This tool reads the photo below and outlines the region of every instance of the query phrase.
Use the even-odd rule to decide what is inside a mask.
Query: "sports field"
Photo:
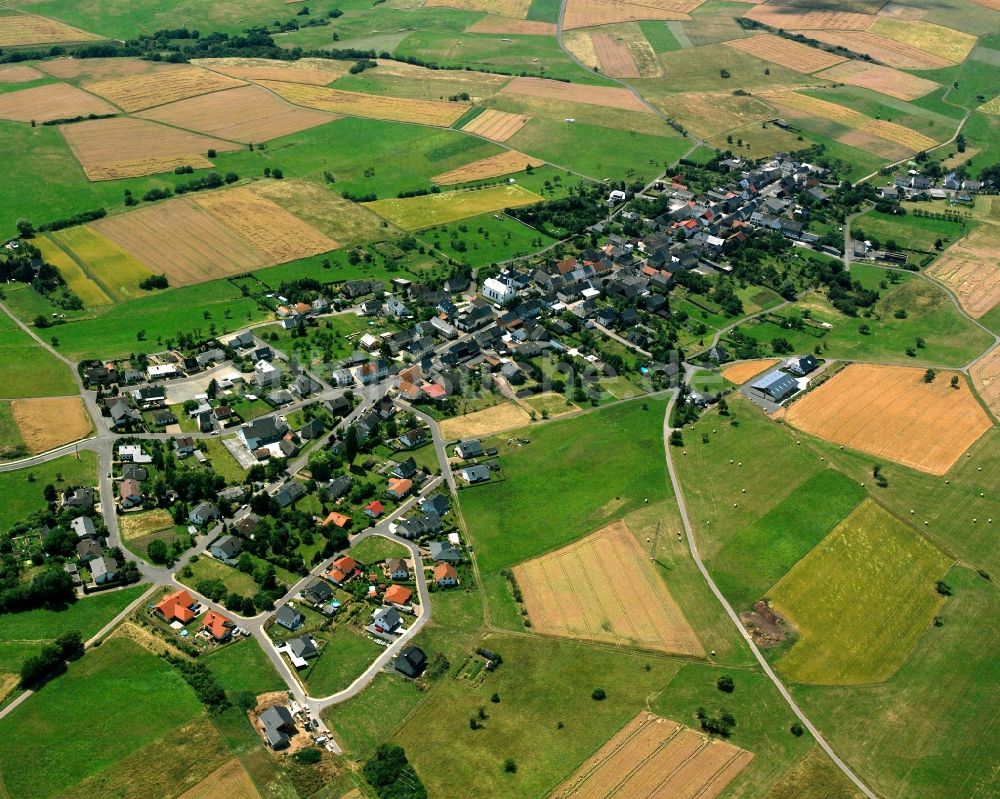
[[[942,372],[930,384],[924,380],[924,370],[913,368],[852,364],[791,406],[786,417],[788,423],[813,435],[933,474],[944,475],[958,459],[991,425],[990,419],[971,395],[961,377],[957,389],[950,385],[950,373]]]
[[[514,573],[535,631],[543,634],[623,645],[696,656],[704,656],[704,650],[674,599],[637,540],[623,522],[617,522],[566,547],[515,567]]]
[[[552,799],[604,799],[616,795],[647,799],[668,795],[677,799],[713,799],[724,791],[728,785],[753,758],[752,754],[721,740],[711,738],[674,722],[644,712],[632,720],[588,760],[551,795]]]
[[[408,198],[379,200],[365,204],[365,206],[390,222],[405,230],[417,230],[447,223],[488,212],[493,212],[508,208],[534,204],[542,201],[542,197],[518,185],[502,185],[484,188],[440,193]]]
[[[86,438],[92,430],[92,422],[81,398],[74,397],[14,400],[11,404],[12,413],[23,440],[29,451],[34,454],[53,449],[64,444]]]
[[[952,560],[872,500],[864,502],[768,592],[773,606],[795,626],[800,636],[778,663],[779,670],[792,681],[819,684],[863,684],[886,681],[896,672],[927,628],[944,599],[934,590],[934,582],[943,577]]]

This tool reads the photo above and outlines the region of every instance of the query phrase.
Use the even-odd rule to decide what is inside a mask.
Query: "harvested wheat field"
[[[533,117],[491,109],[487,109],[463,126],[462,130],[484,137],[497,142],[503,142],[510,138],[522,128]]]
[[[792,6],[773,5],[768,3],[754,7],[742,16],[775,28],[789,30],[793,29],[830,31],[841,30],[866,30],[878,19],[875,15],[843,11],[821,10],[804,11]]]
[[[935,145],[934,140],[920,133],[895,123],[875,119],[841,105],[794,92],[781,92],[766,96],[766,100],[778,106],[787,108],[841,124],[847,127],[862,131],[900,145],[914,151],[924,150]]]
[[[1000,11],[1000,0],[971,0],[977,4],[996,11]]]
[[[961,380],[957,389],[950,387],[951,372],[939,372],[932,383],[924,382],[924,369],[861,364],[849,366],[789,407],[786,419],[788,423],[812,435],[932,474],[941,475],[992,425],[989,418]]]
[[[324,86],[348,73],[349,62],[312,58],[306,58],[295,61],[282,61],[270,59],[259,59],[230,57],[219,58],[193,59],[191,63],[231,77],[249,81],[270,80]]]
[[[54,83],[2,94],[0,94],[0,119],[4,119],[27,122],[34,120],[40,122],[63,118],[70,118],[92,114],[114,114],[118,110],[98,97],[65,83]]]
[[[955,294],[963,308],[973,317],[978,319],[1000,303],[1000,232],[993,225],[983,225],[952,244],[927,271],[947,286]]]
[[[461,416],[450,418],[440,423],[441,434],[445,440],[457,440],[487,436],[500,431],[523,427],[529,424],[531,420],[530,416],[518,403],[511,401]]]
[[[426,0],[424,6],[428,8],[439,7],[450,8],[469,11],[480,11],[511,18],[524,18],[527,14],[532,0]]]
[[[448,127],[471,107],[467,103],[413,99],[338,90],[329,88],[282,82],[260,81],[260,85],[272,90],[292,103],[310,108],[355,116],[394,121],[409,122]]]
[[[711,738],[673,721],[642,711],[604,745],[551,794],[549,799],[607,799],[611,796],[632,799],[715,799],[753,758],[753,754],[725,741]]]
[[[84,88],[109,100],[128,112],[133,112],[212,92],[244,85],[243,81],[196,67],[187,67],[166,72],[84,82]]]
[[[940,84],[893,68],[856,61],[847,61],[817,74],[819,77],[869,89],[906,101],[913,100],[939,88]]]
[[[641,74],[637,63],[631,51],[626,43],[614,38],[607,33],[594,31],[591,35],[594,50],[603,72],[608,75],[621,78],[639,78]]]
[[[730,93],[714,93],[693,92],[669,95],[660,102],[661,108],[668,109],[672,116],[697,135],[707,138],[729,132],[749,124],[773,118],[774,110],[764,102],[754,97],[735,96]]]
[[[689,12],[698,7],[705,0],[638,0],[631,2],[624,0],[567,0],[564,21],[564,29],[600,26],[607,24],[645,20],[690,20]]]
[[[177,198],[168,201],[96,221],[91,226],[149,268],[154,273],[166,273],[171,286],[188,285],[272,265],[274,261],[189,198]]]
[[[436,176],[431,179],[433,183],[447,185],[479,180],[495,177],[525,170],[529,166],[541,166],[545,161],[513,150],[509,150],[499,154],[473,162]]]
[[[587,86],[540,78],[523,78],[519,77],[512,80],[499,91],[503,94],[511,94],[555,100],[593,105],[609,108],[651,113],[650,109],[637,99],[627,88]]]
[[[500,16],[495,16],[491,14],[479,20],[467,28],[466,32],[475,33],[513,35],[556,35],[556,24],[533,20],[509,18]]]
[[[977,390],[982,400],[990,409],[994,416],[1000,419],[1000,348],[996,348],[970,369],[970,375]]]
[[[45,74],[30,66],[24,65],[17,65],[0,68],[0,82],[5,83],[22,83],[34,81],[45,77]]]
[[[705,655],[702,646],[648,556],[624,522],[617,522],[570,545],[517,566],[514,571],[534,631],[548,635],[603,642],[688,655]]]
[[[913,152],[910,148],[904,147],[860,130],[849,130],[837,136],[836,140],[844,144],[864,150],[891,161],[900,160]]]
[[[210,168],[213,164],[206,156],[207,150],[228,151],[239,149],[238,145],[139,119],[117,117],[61,126],[60,131],[90,180],[97,181],[127,178],[173,171],[177,166],[188,165],[198,168]]]
[[[738,39],[725,42],[727,46],[744,52],[761,59],[806,74],[825,69],[842,62],[847,59],[770,33],[765,33],[742,39]]]
[[[932,69],[951,66],[952,62],[946,59],[895,40],[866,31],[810,30],[796,31],[824,43],[847,48],[858,53],[864,54],[888,66],[903,69]]]
[[[229,799],[235,797],[239,799],[260,799],[260,795],[251,779],[239,760],[234,758],[214,771],[195,786],[181,794],[177,799]]]
[[[996,115],[1000,115],[1000,95],[986,102],[979,106],[978,110],[984,113]]]
[[[143,112],[141,117],[231,140],[245,142],[262,142],[301,131],[338,119],[337,115],[293,105],[258,86],[247,85],[183,100]]]
[[[104,38],[70,26],[52,19],[25,13],[0,13],[0,48],[30,45],[74,43],[100,40]]]
[[[37,63],[37,67],[48,74],[61,79],[102,80],[132,76],[153,74],[186,69],[185,65],[126,58],[104,58],[82,59],[67,57]]]
[[[903,20],[879,17],[869,29],[870,33],[883,36],[949,60],[954,63],[959,63],[965,60],[978,41],[976,36],[928,22]]]
[[[722,369],[721,374],[723,378],[737,385],[741,385],[755,377],[780,363],[780,359],[756,359],[733,364]]]
[[[11,411],[25,445],[32,454],[43,452],[71,442],[86,438],[92,430],[91,420],[81,399],[77,397],[16,400],[11,401]]]
[[[164,508],[156,508],[152,510],[123,514],[120,519],[121,536],[124,541],[131,541],[142,538],[163,530],[172,529],[175,525],[170,512]]]
[[[303,180],[274,180],[255,183],[252,187],[253,192],[272,201],[305,223],[341,245],[377,240],[393,234],[396,229],[383,227],[383,220],[362,205],[345,200],[338,194],[319,184]]]
[[[248,241],[274,263],[282,263],[333,250],[338,246],[336,242],[288,212],[272,201],[256,193],[250,187],[240,187],[233,189],[204,193],[192,199],[194,203],[212,215],[228,228]]]

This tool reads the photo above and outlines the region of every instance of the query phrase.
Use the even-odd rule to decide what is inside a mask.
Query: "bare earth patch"
[[[938,88],[938,83],[888,67],[856,61],[847,61],[817,74],[817,76],[873,90],[903,100],[911,100],[924,95]]]
[[[723,378],[737,385],[741,385],[760,374],[781,362],[777,359],[758,359],[737,363],[723,368],[721,372]]]
[[[727,46],[744,52],[766,61],[780,65],[805,74],[811,73],[830,67],[846,60],[842,57],[772,34],[767,33],[725,42]]]
[[[68,398],[56,398],[15,400],[11,401],[11,410],[25,445],[32,454],[43,452],[68,443],[88,437],[92,429],[91,421],[81,398],[72,397]]]
[[[212,92],[244,85],[242,81],[197,67],[189,67],[160,74],[156,73],[101,80],[83,83],[84,88],[109,100],[128,112],[141,110]]]
[[[529,122],[532,117],[491,109],[487,109],[462,127],[464,131],[476,134],[497,142],[503,142],[510,138]]]
[[[529,166],[540,166],[544,161],[513,150],[509,150],[499,154],[473,162],[431,178],[432,182],[443,185],[447,185],[484,179],[523,171]]]
[[[531,422],[529,414],[515,402],[507,402],[462,416],[448,419],[440,423],[441,434],[447,441],[486,436],[500,431],[523,427]]]
[[[971,368],[970,373],[974,384],[982,399],[990,409],[994,416],[1000,419],[1000,347],[990,353]]]
[[[945,474],[957,460],[992,425],[989,418],[961,380],[957,390],[949,386],[952,373],[940,371],[932,384],[924,382],[924,369],[854,363],[791,406],[786,417],[788,423],[812,435],[936,475]]]
[[[688,655],[705,655],[702,646],[648,556],[624,522],[617,522],[568,546],[515,567],[514,573],[534,630],[543,634],[576,639],[597,641]]]
[[[966,311],[973,317],[978,319],[991,310],[1000,302],[1000,230],[992,225],[983,225],[952,244],[927,271],[950,288]]]
[[[210,148],[221,152],[239,149],[239,145],[139,119],[117,117],[112,119],[92,120],[60,127],[60,131],[90,180],[99,181],[141,176],[171,171],[177,167],[187,165],[198,168],[212,168],[212,163],[205,155]]]
[[[53,83],[0,95],[0,119],[28,122],[35,120],[39,122],[62,118],[70,118],[92,114],[114,114],[118,110],[100,98],[65,83]]]
[[[715,799],[753,758],[753,754],[721,740],[713,739],[673,721],[643,711],[623,728],[591,757],[551,795],[551,799],[606,799],[612,796],[633,799],[653,799],[660,797],[675,799]]]
[[[538,78],[519,78],[514,79],[500,91],[504,94],[513,94],[594,105],[648,113],[653,113],[625,88],[588,86]]]

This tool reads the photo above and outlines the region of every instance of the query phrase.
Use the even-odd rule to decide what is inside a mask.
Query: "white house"
[[[152,462],[152,457],[144,453],[140,445],[136,444],[128,444],[118,446],[118,455],[119,461],[137,464],[147,464]]]
[[[282,376],[281,371],[276,367],[267,361],[262,359],[255,364],[254,384],[262,388],[280,385]]]
[[[176,366],[172,364],[163,364],[161,365],[153,365],[148,367],[147,371],[148,379],[153,380],[160,378],[166,378],[175,376],[178,374]]]
[[[515,296],[515,291],[511,287],[500,281],[494,278],[489,278],[484,281],[482,293],[485,298],[495,303],[502,305],[512,300]]]

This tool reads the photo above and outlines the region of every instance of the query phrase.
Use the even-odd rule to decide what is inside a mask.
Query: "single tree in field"
[[[931,383],[935,380],[936,374],[935,370],[928,368],[925,373],[923,379],[925,383]]]
[[[955,389],[959,389],[960,385],[959,384],[959,378],[956,374],[951,377],[950,383],[951,387]]]

